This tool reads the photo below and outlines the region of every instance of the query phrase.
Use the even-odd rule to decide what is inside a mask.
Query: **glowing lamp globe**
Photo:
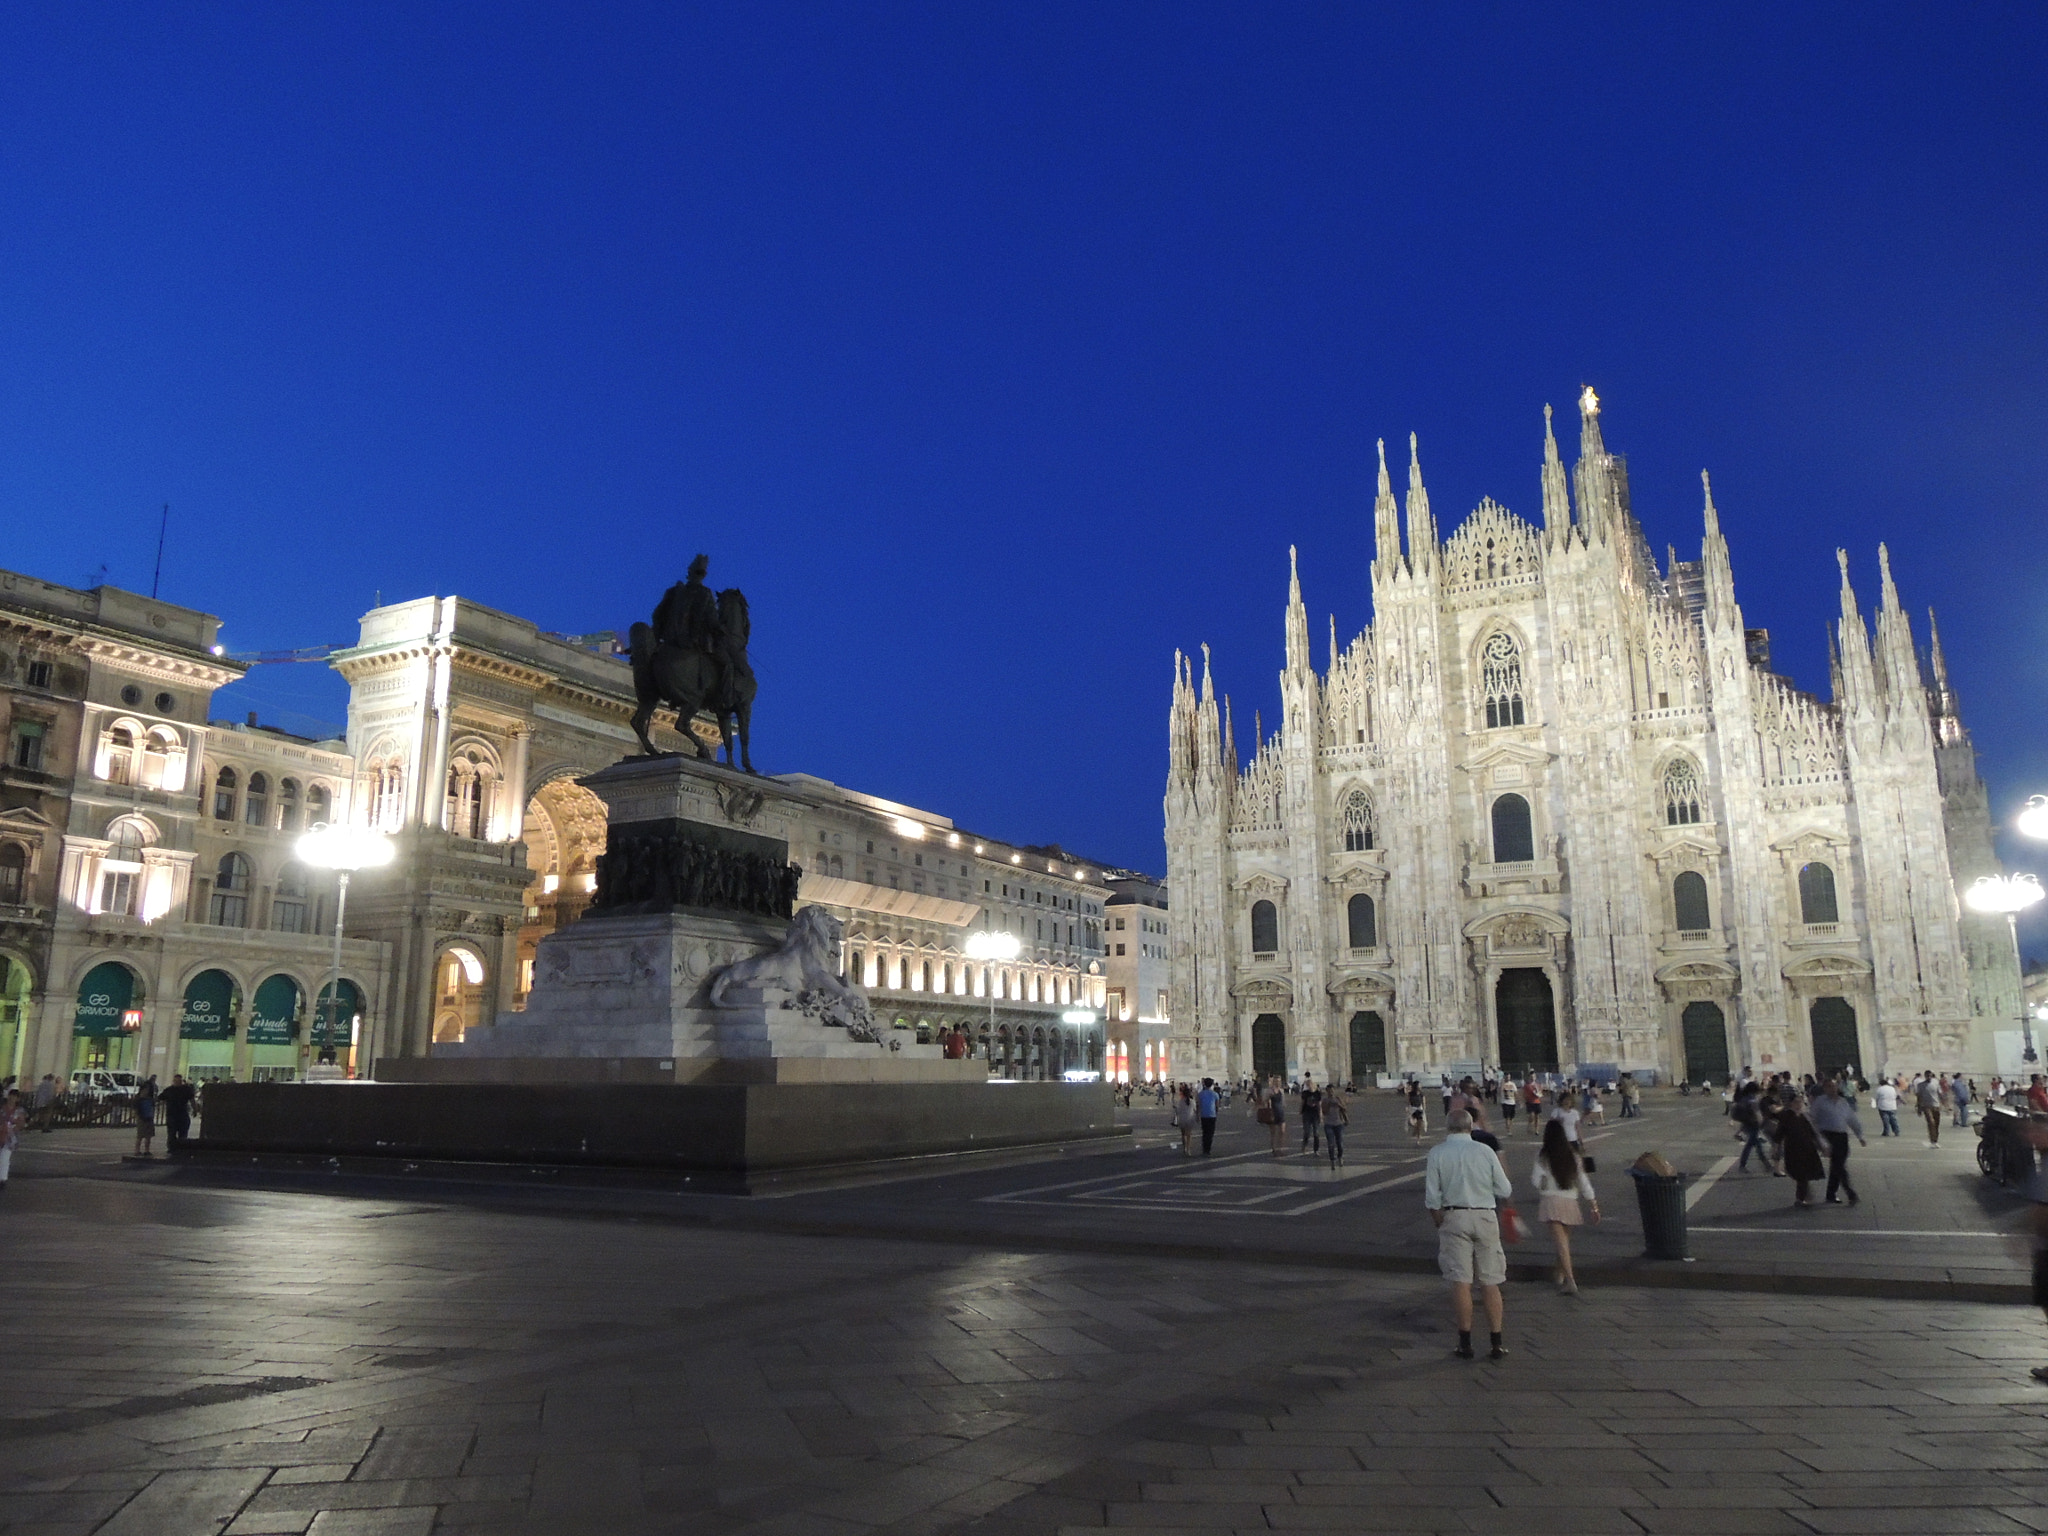
[[[2023,911],[2041,901],[2047,893],[2033,874],[2022,873],[2002,876],[1986,875],[1978,878],[1966,892],[1965,901],[1971,909],[1980,913],[2010,915]]]
[[[344,825],[329,825],[315,828],[301,836],[295,846],[297,858],[313,867],[351,872],[390,864],[396,851],[391,839],[381,833]]]

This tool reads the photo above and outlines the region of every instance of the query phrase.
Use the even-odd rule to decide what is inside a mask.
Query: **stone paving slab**
[[[2032,1530],[2048,1524],[2048,1392],[2026,1374],[2048,1351],[2040,1314],[2012,1306],[1606,1287],[1569,1300],[1538,1286],[1511,1286],[1508,1360],[1452,1361],[1440,1286],[1423,1277],[1316,1266],[836,1237],[384,1200],[44,1178],[18,1182],[0,1215],[8,1257],[7,1320],[36,1363],[12,1374],[0,1435],[0,1532],[304,1533],[429,1531],[1047,1536],[1060,1530],[1735,1531]],[[252,1395],[225,1402],[181,1402],[193,1380],[249,1383]],[[126,1416],[78,1418],[114,1403]]]

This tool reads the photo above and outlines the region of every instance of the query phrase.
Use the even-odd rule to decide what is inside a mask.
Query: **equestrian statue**
[[[746,600],[736,587],[714,594],[705,584],[709,557],[699,553],[689,567],[687,580],[671,587],[658,604],[651,624],[634,622],[629,631],[629,645],[637,706],[631,725],[648,756],[661,756],[648,734],[656,707],[664,704],[675,709],[678,730],[690,741],[700,759],[717,762],[717,755],[691,730],[691,720],[707,712],[718,722],[727,764],[756,774],[749,752],[751,707],[758,687],[747,657],[750,625]],[[735,736],[738,744],[738,764],[734,764]]]

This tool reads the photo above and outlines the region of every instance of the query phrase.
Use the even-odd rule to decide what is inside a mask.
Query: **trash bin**
[[[1637,1192],[1645,1243],[1644,1257],[1653,1260],[1690,1261],[1683,1176],[1657,1174],[1634,1168],[1630,1168]]]

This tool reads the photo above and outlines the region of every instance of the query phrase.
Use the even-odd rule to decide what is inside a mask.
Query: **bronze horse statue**
[[[633,623],[628,635],[637,707],[630,724],[648,756],[661,756],[648,733],[656,707],[666,705],[675,709],[679,728],[701,760],[716,761],[718,757],[689,727],[699,713],[710,713],[718,722],[727,761],[731,765],[737,736],[739,766],[754,774],[749,748],[751,708],[758,686],[746,654],[750,625],[746,599],[738,589],[726,589],[714,598],[702,580],[709,563],[701,554],[692,564],[688,581],[674,585],[657,606],[652,623]]]

